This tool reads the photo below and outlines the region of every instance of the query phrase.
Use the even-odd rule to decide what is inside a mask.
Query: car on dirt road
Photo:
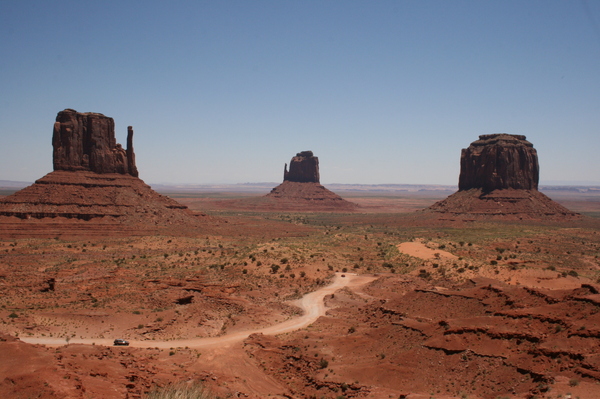
[[[129,346],[129,342],[123,339],[115,339],[113,343],[114,346]]]

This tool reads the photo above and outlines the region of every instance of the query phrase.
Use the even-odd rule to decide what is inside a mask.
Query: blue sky
[[[135,129],[134,147],[141,178],[148,183],[205,183],[281,182],[284,164],[297,152],[311,149],[320,160],[322,183],[403,184],[458,184],[460,151],[481,135],[500,132],[526,135],[538,152],[542,182],[600,182],[600,2],[591,0],[495,1],[125,1],[21,1],[0,0],[0,180],[34,181],[52,170],[51,133],[56,113],[66,108],[102,113],[115,119],[117,141],[124,144],[128,124]]]

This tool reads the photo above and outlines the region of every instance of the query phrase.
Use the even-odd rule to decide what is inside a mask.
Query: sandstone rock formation
[[[480,189],[486,192],[501,189],[514,189],[537,190],[539,177],[539,169],[536,151],[531,143],[527,141],[525,136],[521,135],[499,134],[482,135],[466,149],[461,150],[461,170],[459,178],[459,190]]]
[[[283,183],[273,189],[265,198],[272,201],[269,204],[263,203],[260,206],[273,209],[306,210],[339,211],[350,211],[355,209],[357,205],[343,199],[320,184],[320,178],[318,158],[314,156],[313,151],[302,151],[291,159],[289,172],[286,164],[284,168],[284,179]]]
[[[53,132],[53,156],[54,170],[75,171],[90,171],[98,173],[113,173],[128,174],[136,177],[138,176],[133,149],[133,127],[128,127],[127,147],[125,151],[120,144],[116,143],[114,128],[114,120],[99,113],[80,113],[71,109],[66,109],[58,113]]]
[[[571,218],[580,216],[553,201],[538,190],[539,172],[537,153],[532,144],[522,135],[498,134],[482,135],[461,153],[461,169],[459,179],[459,191],[442,201],[436,203],[425,210],[448,215],[467,217],[497,217],[514,219]]]
[[[304,151],[296,154],[290,162],[290,168],[288,172],[287,167],[287,163],[284,168],[284,181],[299,182],[306,183],[304,182],[320,183],[319,168],[318,158],[314,156],[312,151]]]
[[[3,235],[16,236],[76,235],[84,231],[88,235],[145,235],[164,227],[197,228],[201,217],[206,219],[206,215],[196,215],[185,206],[155,192],[139,178],[133,148],[133,129],[128,127],[127,150],[115,142],[113,119],[97,113],[81,113],[68,109],[58,113],[53,134],[53,155],[54,171],[39,179],[32,185],[0,200],[0,224]]]

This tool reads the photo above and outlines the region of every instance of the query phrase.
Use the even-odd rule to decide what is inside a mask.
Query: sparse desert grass
[[[420,333],[401,327],[402,314],[385,313],[380,319],[377,312],[386,310],[389,305],[378,301],[371,311],[348,318],[345,311],[367,305],[378,291],[386,292],[388,283],[397,285],[388,292],[402,292],[413,282],[427,291],[432,287],[455,288],[475,277],[481,276],[515,284],[514,275],[536,272],[539,280],[571,281],[579,288],[587,281],[596,282],[600,276],[600,222],[596,220],[567,225],[555,225],[526,221],[518,223],[481,222],[458,225],[444,223],[430,225],[418,224],[407,214],[333,214],[235,211],[216,214],[233,220],[229,234],[203,233],[195,237],[155,236],[129,238],[59,239],[0,239],[0,331],[11,335],[67,338],[110,338],[170,340],[218,335],[235,330],[269,325],[296,316],[299,310],[286,302],[326,284],[334,271],[382,275],[373,287],[366,287],[364,298],[341,290],[328,300],[332,305],[347,304],[346,310],[332,310],[328,321],[322,319],[291,338],[291,345],[275,345],[278,351],[266,351],[260,361],[269,362],[274,353],[287,350],[283,363],[273,363],[268,367],[279,372],[290,359],[298,359],[305,366],[337,378],[350,364],[338,360],[351,353],[344,350],[361,351],[364,359],[370,359],[382,370],[407,358],[403,352],[416,348],[422,356],[428,352],[416,341]],[[418,240],[429,248],[447,251],[458,258],[424,260],[398,251],[397,244]],[[489,372],[501,367],[501,359],[465,357],[464,362]],[[593,321],[587,319],[571,329],[549,328],[547,334],[565,336],[575,331],[595,331]],[[158,391],[164,395],[187,394],[188,384],[178,384]],[[186,357],[182,349],[153,353],[171,361]],[[329,398],[344,392],[344,386],[327,380]],[[458,386],[444,383],[435,388],[456,396]],[[570,387],[580,389],[589,381],[586,376],[569,381]],[[290,370],[281,384],[294,387],[295,372]],[[55,291],[45,290],[49,278],[56,278]],[[108,358],[118,353],[107,350],[102,355]],[[414,308],[414,317],[421,317],[421,308]],[[341,357],[331,355],[337,344]],[[539,325],[541,321],[534,318],[526,322]],[[451,324],[438,324],[439,329],[450,328]],[[360,389],[358,382],[345,389]],[[390,317],[389,327],[380,322]],[[359,315],[367,320],[359,324]],[[363,341],[370,328],[369,340]],[[78,345],[69,345],[74,352]]]
[[[147,399],[212,399],[217,398],[212,393],[201,384],[196,382],[192,383],[187,383],[183,382],[181,383],[173,384],[160,388],[156,388],[149,392],[145,397]]]

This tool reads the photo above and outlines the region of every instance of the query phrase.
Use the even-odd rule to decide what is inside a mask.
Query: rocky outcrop
[[[488,217],[517,220],[524,219],[569,219],[580,216],[570,211],[538,191],[539,170],[537,153],[532,144],[522,135],[499,134],[482,135],[466,149],[462,149],[460,165],[459,191],[427,208],[425,212],[434,212],[450,218],[471,218]]]
[[[284,181],[298,182],[305,183],[309,182],[316,183],[320,183],[319,167],[318,158],[314,156],[312,151],[303,151],[296,154],[296,156],[291,159],[289,171],[287,170],[287,163],[284,168]]]
[[[114,120],[99,113],[80,113],[71,109],[66,109],[58,113],[53,131],[53,162],[55,171],[89,171],[99,173],[111,173],[128,174],[134,177],[138,176],[133,148],[133,129],[129,126],[127,141],[128,146],[126,150],[116,142],[114,128]]]
[[[463,149],[461,155],[461,169],[459,179],[459,190],[480,189],[486,192],[501,189],[513,189],[538,190],[539,170],[537,153],[532,144],[526,140],[525,135],[498,134],[480,135],[478,140],[472,143],[467,149]]]
[[[358,205],[345,200],[320,184],[320,178],[318,158],[314,156],[313,151],[304,151],[298,153],[291,159],[289,172],[286,164],[284,170],[284,179],[283,183],[272,189],[270,193],[265,196],[266,202],[259,205],[265,209],[270,209],[302,211],[353,211]]]
[[[39,179],[32,185],[0,200],[0,235],[14,237],[85,235],[144,235],[167,229],[184,230],[205,227],[206,215],[196,214],[177,202],[154,191],[139,178],[133,148],[133,129],[128,126],[127,149],[123,149],[115,140],[113,119],[97,113],[81,113],[68,109],[58,113],[54,127],[53,141],[54,171]]]

